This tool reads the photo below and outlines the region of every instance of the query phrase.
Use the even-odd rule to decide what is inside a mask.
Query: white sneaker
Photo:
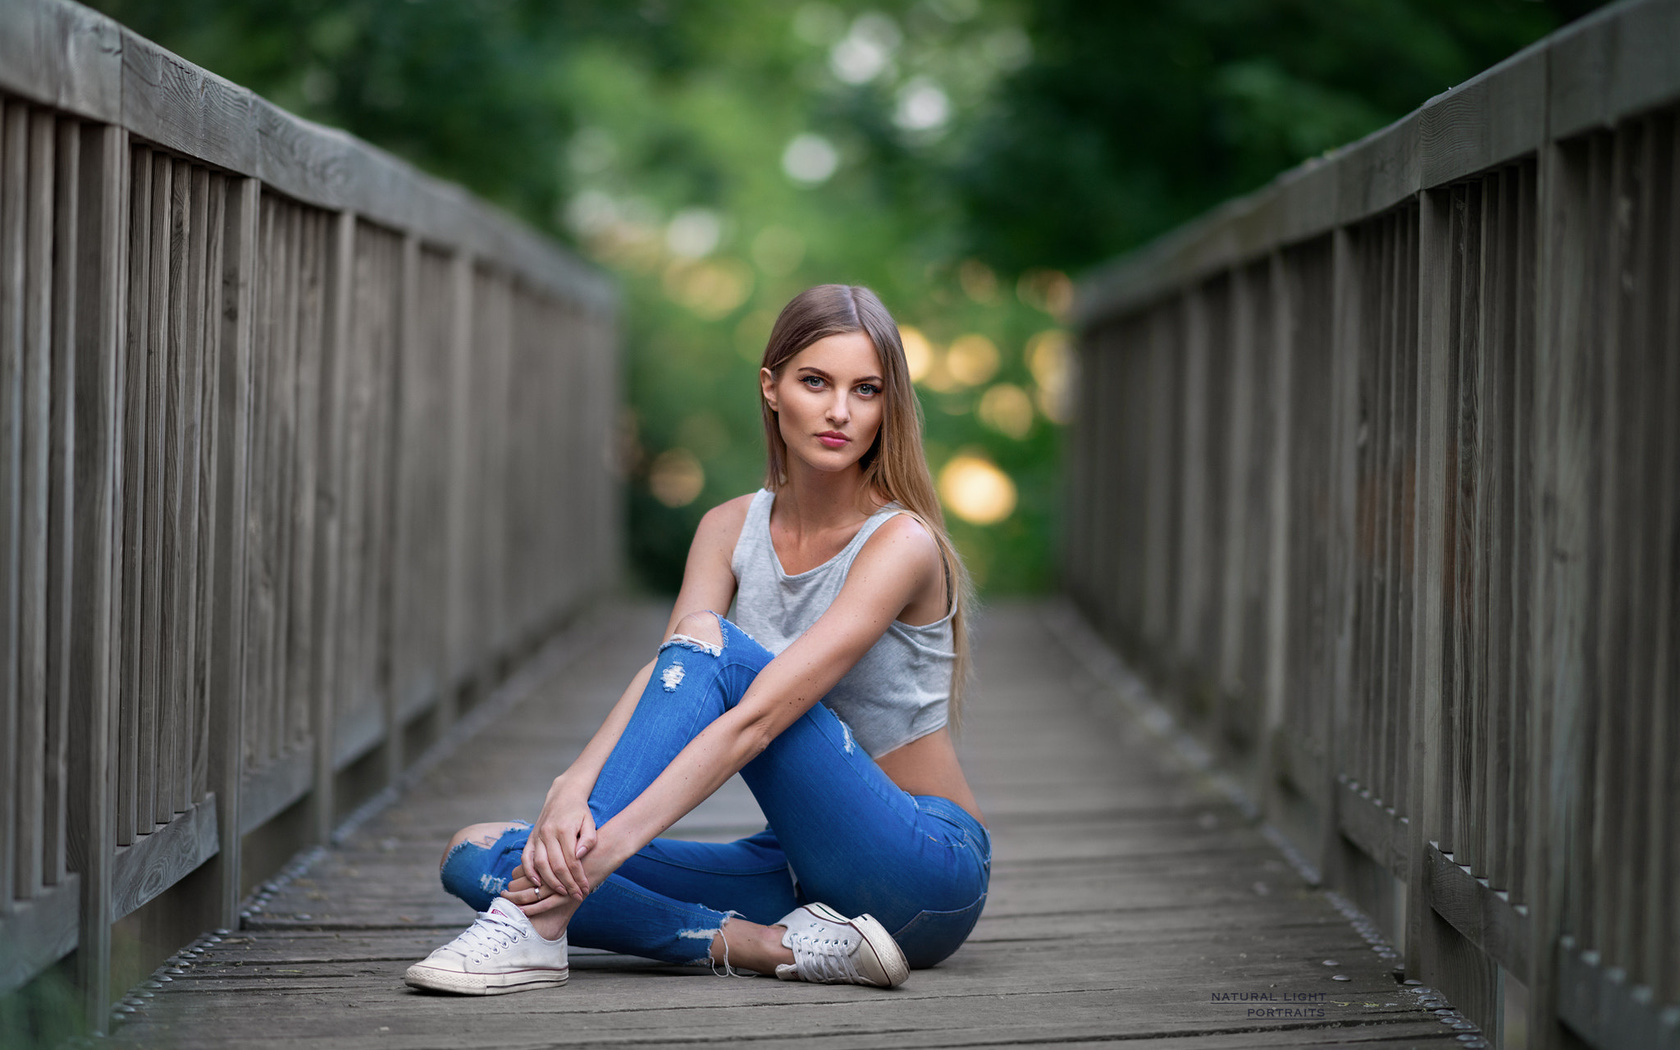
[[[868,914],[849,919],[822,903],[800,906],[777,923],[787,927],[781,943],[793,951],[795,963],[777,965],[776,976],[783,980],[801,980],[816,983],[852,983],[894,988],[907,979],[909,971],[907,960],[897,943],[880,923]]]
[[[413,987],[458,994],[491,995],[564,984],[568,980],[567,939],[564,934],[556,941],[540,937],[520,908],[499,896],[464,932],[406,971],[405,983]]]

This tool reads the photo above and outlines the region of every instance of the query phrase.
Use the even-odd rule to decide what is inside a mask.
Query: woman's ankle
[[[764,926],[733,917],[726,917],[711,945],[710,958],[719,973],[746,970],[773,977],[777,965],[794,962],[792,952],[780,944],[784,928]]]

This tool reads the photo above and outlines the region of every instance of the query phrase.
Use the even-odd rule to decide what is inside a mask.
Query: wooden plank
[[[120,123],[121,99],[120,26],[106,16],[76,3],[30,1],[8,5],[6,33],[0,33],[0,87],[36,102],[108,123]]]
[[[69,749],[67,866],[79,875],[79,948],[75,971],[83,996],[82,1021],[93,1031],[102,1031],[108,1005],[110,940],[110,855],[114,840],[116,693],[120,686],[121,577],[120,572],[121,476],[124,459],[124,387],[129,248],[127,191],[130,153],[126,132],[107,124],[80,127],[76,275],[79,298],[76,330],[73,555],[69,673],[70,720],[79,733],[79,746]]]
[[[1050,751],[1100,753],[1173,804],[1141,808],[1116,781],[1100,786],[1105,809],[1074,816],[1048,795],[1039,809],[991,822],[998,849],[988,910],[970,943],[939,968],[919,972],[892,997],[846,987],[713,980],[704,970],[662,967],[623,957],[575,950],[573,985],[554,995],[534,995],[519,1011],[461,1011],[461,1001],[416,997],[400,986],[400,971],[464,920],[467,909],[443,894],[433,878],[438,843],[462,810],[494,798],[539,795],[548,769],[523,755],[555,757],[554,735],[569,733],[567,748],[579,748],[613,692],[605,684],[629,672],[657,610],[635,610],[604,618],[604,638],[429,773],[403,807],[381,813],[272,894],[249,928],[206,947],[117,1036],[122,1043],[197,1046],[225,1033],[236,1018],[264,1039],[299,1044],[400,1028],[435,1041],[471,1027],[514,1045],[529,1038],[666,1042],[674,1037],[722,1043],[764,1030],[765,1011],[803,1018],[800,1039],[809,1043],[811,1026],[858,1042],[953,1045],[1126,1037],[1147,1046],[1354,1045],[1391,1038],[1396,1045],[1456,1045],[1456,1032],[1398,991],[1384,959],[1302,881],[1226,800],[1213,797],[1162,758],[1159,738],[1117,714],[1121,682],[1079,659],[1043,660],[1058,636],[1030,607],[992,606],[967,748],[976,791],[993,795],[1026,773],[1049,777],[1068,787],[1085,776],[1012,746],[1029,722]],[[1219,1002],[1213,994],[1322,991],[1325,1017],[1249,1017],[1246,1004]]]
[[[389,560],[391,681],[388,696],[387,724],[393,727],[386,744],[393,747],[401,735],[394,727],[404,724],[428,700],[415,689],[415,664],[424,659],[417,644],[417,621],[426,614],[415,605],[425,600],[418,590],[416,555],[419,542],[415,507],[427,453],[425,438],[416,432],[411,420],[418,393],[424,389],[424,326],[420,288],[421,249],[418,238],[411,235],[402,240],[396,288],[395,333],[392,358],[392,382],[388,390],[391,431],[393,435],[390,480],[391,531]],[[401,754],[386,759],[395,768],[400,768]]]
[[[1177,495],[1179,523],[1177,557],[1172,569],[1173,588],[1177,596],[1176,613],[1163,654],[1179,669],[1187,671],[1196,666],[1198,625],[1206,599],[1206,580],[1203,571],[1207,561],[1206,523],[1208,515],[1207,443],[1213,426],[1208,394],[1211,323],[1206,285],[1191,287],[1176,306],[1182,310],[1183,342],[1179,349],[1184,377],[1174,412],[1181,458],[1175,465],[1180,478]]]
[[[171,280],[172,200],[174,161],[162,152],[152,153],[150,223],[146,247],[149,257],[148,287],[138,291],[148,298],[148,322],[145,346],[145,401],[136,422],[141,425],[139,454],[143,457],[146,486],[130,496],[138,504],[144,539],[139,547],[139,592],[137,602],[137,718],[135,806],[135,835],[145,834],[158,823],[156,805],[164,759],[160,750],[161,716],[160,675],[162,599],[166,584],[162,563],[164,512],[167,490],[163,467],[166,454],[165,412],[169,399],[165,381],[170,353],[169,289]]]
[[[1247,706],[1258,702],[1256,683],[1242,681],[1246,574],[1250,557],[1258,558],[1260,552],[1247,550],[1248,520],[1255,511],[1248,498],[1254,433],[1255,400],[1262,395],[1256,383],[1256,356],[1257,298],[1263,294],[1251,270],[1238,270],[1231,275],[1229,410],[1225,458],[1222,572],[1218,584],[1217,610],[1220,617],[1217,682],[1220,692],[1237,704]]]
[[[260,769],[248,773],[242,785],[238,833],[245,836],[268,822],[309,793],[314,784],[314,749],[299,749],[270,762]]]
[[[259,237],[253,272],[255,322],[251,355],[250,544],[247,562],[246,674],[244,740],[247,768],[259,768],[274,758],[271,707],[273,703],[274,582],[275,510],[272,492],[275,476],[272,430],[273,413],[269,410],[275,354],[273,347],[280,252],[276,242],[276,217],[279,204],[266,192],[260,198]]]
[[[216,464],[216,500],[210,621],[218,628],[210,638],[209,691],[222,699],[210,707],[209,789],[219,798],[217,866],[215,876],[217,910],[223,923],[231,926],[237,919],[241,895],[240,793],[245,735],[247,538],[248,532],[252,344],[255,327],[255,279],[260,190],[255,180],[243,179],[229,184],[223,231],[220,326],[218,331]]]
[[[253,97],[250,92],[184,60],[126,28],[122,32],[123,124],[134,134],[178,152],[242,174],[253,171],[256,154],[256,130],[251,115]]]
[[[1589,467],[1581,451],[1583,425],[1576,390],[1579,380],[1580,332],[1586,324],[1580,226],[1584,223],[1585,167],[1579,155],[1553,144],[1542,155],[1539,198],[1540,308],[1534,375],[1538,514],[1533,566],[1531,672],[1534,701],[1531,727],[1533,829],[1528,837],[1527,867],[1533,885],[1529,898],[1532,944],[1553,945],[1569,929],[1565,911],[1569,856],[1577,821],[1570,786],[1582,782],[1579,733],[1581,719],[1584,543],[1582,488]],[[1553,1007],[1563,993],[1554,952],[1533,952],[1527,982],[1531,998],[1529,1028],[1532,1044],[1541,1049],[1568,1045]]]
[[[314,733],[312,831],[317,841],[326,841],[336,820],[334,793],[339,722],[338,713],[343,676],[340,654],[344,594],[342,564],[344,505],[347,498],[344,442],[355,273],[355,214],[340,211],[330,216],[325,245],[323,341],[319,368],[317,488],[322,498],[315,501],[316,575],[312,584],[314,665],[310,673],[316,684],[311,711]]]
[[[1410,843],[1408,823],[1398,812],[1370,790],[1344,777],[1338,777],[1337,794],[1338,831],[1360,848],[1364,853],[1402,882],[1410,876]]]
[[[276,201],[273,253],[269,260],[274,280],[272,312],[264,316],[272,325],[267,393],[260,405],[269,433],[269,484],[265,490],[270,501],[265,509],[273,524],[273,543],[265,575],[271,582],[274,609],[267,644],[268,684],[263,731],[269,737],[263,750],[275,761],[289,756],[292,744],[291,693],[291,607],[297,490],[297,378],[301,208],[289,201]]]
[[[1531,680],[1530,649],[1532,642],[1532,578],[1534,574],[1536,503],[1534,495],[1538,478],[1540,441],[1535,429],[1536,410],[1533,351],[1513,354],[1514,415],[1511,441],[1516,454],[1512,495],[1514,511],[1510,588],[1512,615],[1509,657],[1513,696],[1519,698],[1510,743],[1514,753],[1509,790],[1513,801],[1510,815],[1509,864],[1512,874],[1508,888],[1516,901],[1530,900],[1527,841],[1533,828],[1531,753],[1531,727],[1536,699]],[[1516,282],[1514,307],[1515,343],[1518,348],[1535,347],[1537,260],[1536,166],[1532,161],[1521,164],[1518,188],[1518,232],[1514,251],[1521,269]]]
[[[1560,140],[1595,127],[1607,127],[1628,116],[1671,102],[1680,96],[1680,63],[1675,62],[1675,41],[1680,39],[1680,8],[1670,0],[1652,0],[1599,11],[1568,26],[1547,40],[1547,103],[1550,137]]]
[[[46,685],[47,725],[45,790],[48,808],[42,819],[45,885],[59,885],[67,879],[69,770],[73,591],[76,579],[75,521],[76,501],[75,451],[77,386],[76,372],[79,256],[85,252],[79,241],[78,210],[82,173],[80,151],[81,129],[78,121],[63,118],[56,122],[56,171],[53,206],[55,251],[53,261],[51,320],[51,439],[49,474]]]
[[[1323,860],[1320,868],[1331,885],[1345,884],[1340,845],[1342,792],[1335,781],[1362,756],[1348,753],[1343,739],[1356,713],[1350,710],[1355,698],[1371,696],[1364,688],[1356,691],[1353,677],[1358,618],[1356,573],[1358,454],[1364,422],[1360,417],[1360,385],[1364,369],[1360,301],[1362,289],[1353,234],[1343,228],[1332,235],[1331,257],[1329,453],[1326,563],[1326,625],[1331,637],[1325,761],[1322,768],[1324,809],[1316,851]],[[1354,777],[1369,776],[1364,770],[1355,770]]]
[[[175,884],[217,852],[219,837],[214,795],[207,795],[203,803],[196,804],[168,824],[137,838],[136,842],[117,851],[112,862],[112,920],[119,920]]]
[[[136,832],[138,729],[140,591],[144,518],[140,511],[145,485],[144,435],[150,255],[146,242],[151,230],[151,152],[144,147],[135,146],[124,169],[129,211],[125,232],[128,238],[127,275],[123,298],[126,305],[125,348],[120,390],[125,402],[119,415],[124,428],[117,442],[124,458],[115,480],[115,500],[120,519],[117,525],[120,594],[115,643],[119,648],[120,669],[114,693],[116,785],[113,844],[131,843]]]
[[[1286,637],[1290,591],[1288,530],[1290,524],[1289,479],[1287,467],[1290,458],[1293,397],[1295,301],[1289,293],[1287,272],[1282,254],[1273,254],[1268,261],[1272,308],[1274,357],[1271,370],[1275,385],[1273,446],[1270,451],[1266,501],[1270,547],[1266,553],[1269,588],[1264,620],[1266,625],[1262,643],[1263,699],[1262,740],[1276,740],[1284,731],[1287,702],[1285,692],[1288,671]],[[1261,801],[1268,816],[1277,816],[1274,788],[1278,782],[1272,748],[1262,751],[1262,778],[1267,794]]]
[[[227,625],[216,623],[215,612],[217,535],[225,524],[219,516],[220,493],[219,480],[221,412],[219,395],[225,346],[223,336],[224,274],[230,181],[218,172],[208,175],[206,217],[207,250],[203,268],[204,308],[200,316],[202,346],[199,477],[198,554],[198,584],[194,600],[197,611],[194,668],[194,690],[198,713],[193,777],[195,802],[212,789],[212,707],[236,702],[231,695],[211,692],[214,685],[214,646]]]
[[[7,386],[21,394],[16,450],[11,468],[17,481],[1,490],[17,500],[14,548],[15,596],[8,598],[15,621],[17,717],[12,723],[15,772],[12,893],[0,900],[26,900],[40,893],[45,859],[41,822],[46,814],[47,680],[48,487],[51,440],[53,222],[55,121],[50,113],[35,111],[7,115],[24,117],[27,145],[21,313],[22,350],[17,386]]]
[[[152,494],[158,505],[159,549],[157,592],[156,667],[157,744],[152,823],[160,826],[171,822],[178,790],[177,783],[186,761],[181,719],[181,630],[183,567],[183,500],[186,390],[188,322],[186,285],[190,267],[190,166],[177,158],[170,164],[166,250],[168,279],[164,289],[163,314],[167,319],[161,343],[168,348],[158,365],[160,489]]]
[[[1547,101],[1546,96],[1549,49],[1543,44],[1522,51],[1426,103],[1418,112],[1422,186],[1440,187],[1537,151],[1546,138]]]
[[[1532,952],[1527,914],[1513,905],[1507,892],[1492,888],[1487,878],[1476,876],[1468,865],[1457,864],[1454,858],[1431,845],[1427,862],[1431,907],[1493,962],[1513,973],[1527,973]]]
[[[1680,874],[1680,848],[1668,831],[1680,817],[1680,764],[1653,761],[1648,791],[1652,807],[1647,825],[1649,862],[1641,896],[1653,930],[1644,966],[1660,1002],[1680,1002],[1680,903],[1664,889]],[[1680,690],[1680,655],[1675,636],[1680,629],[1680,590],[1671,583],[1658,598],[1653,633],[1651,742],[1657,754],[1670,755],[1680,750],[1680,714],[1659,699]],[[1649,520],[1653,537],[1676,535],[1680,522],[1680,425],[1671,412],[1655,411],[1660,421],[1648,485],[1656,496]],[[1650,242],[1654,249],[1680,241],[1680,123],[1671,117],[1663,122],[1654,153],[1653,198],[1657,205]],[[1653,290],[1657,299],[1649,347],[1680,345],[1680,262],[1666,254],[1651,265]],[[1680,404],[1680,363],[1667,354],[1646,395],[1658,406]],[[1658,543],[1652,574],[1653,581],[1672,581],[1680,574],[1679,551]]]
[[[1428,891],[1427,846],[1439,833],[1446,801],[1442,779],[1443,669],[1449,653],[1442,612],[1447,596],[1445,549],[1448,526],[1447,463],[1455,421],[1448,400],[1452,359],[1449,353],[1452,283],[1451,200],[1445,190],[1419,194],[1418,310],[1419,354],[1419,415],[1414,559],[1417,600],[1414,606],[1414,691],[1408,761],[1411,799],[1408,848],[1406,966],[1408,973],[1428,972],[1431,904]]]
[[[181,388],[181,488],[179,585],[175,614],[175,702],[177,706],[178,762],[171,812],[181,812],[202,797],[204,786],[200,742],[203,731],[202,684],[199,673],[201,620],[204,611],[200,570],[204,488],[202,483],[203,441],[206,410],[204,381],[212,235],[211,176],[207,169],[194,165],[189,175],[185,285],[183,303]]]
[[[1577,1034],[1595,1046],[1619,1049],[1675,1050],[1680,1047],[1680,1017],[1671,1009],[1659,1010],[1653,1003],[1648,990],[1632,983],[1623,969],[1607,965],[1600,951],[1582,949],[1572,936],[1561,937],[1558,950],[1560,999],[1556,1006],[1557,1015]]]
[[[81,891],[79,877],[69,873],[61,883],[47,888],[34,899],[20,903],[0,919],[0,936],[4,938],[8,950],[0,959],[0,994],[7,994],[19,988],[77,948],[80,933],[78,901]]]
[[[475,302],[472,257],[458,251],[448,259],[451,308],[443,387],[445,401],[443,446],[447,460],[445,488],[445,554],[441,664],[443,668],[444,704],[453,705],[471,673],[466,599],[470,587],[469,526],[475,511],[471,500],[472,442],[467,439],[472,418],[471,385]],[[592,544],[582,549],[597,550]]]
[[[11,729],[20,719],[18,685],[21,668],[19,612],[22,603],[19,555],[21,525],[23,410],[23,362],[25,354],[25,292],[28,108],[14,101],[0,100],[0,168],[6,175],[0,182],[0,719],[8,731],[0,752],[0,906],[9,907],[14,897],[15,860],[13,851],[21,828],[16,806],[18,749]]]
[[[313,588],[316,571],[316,541],[320,374],[326,251],[326,216],[299,208],[297,310],[295,334],[295,410],[293,448],[293,497],[290,502],[292,544],[288,559],[291,576],[288,599],[289,621],[286,720],[288,752],[302,756],[306,767],[312,764],[314,723],[312,712],[315,692],[321,687],[314,679],[315,609]]]

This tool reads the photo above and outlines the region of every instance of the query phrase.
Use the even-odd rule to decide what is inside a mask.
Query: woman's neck
[[[778,490],[776,508],[784,526],[799,532],[845,527],[872,513],[877,502],[867,492],[862,470],[857,468],[837,473],[814,471],[798,463],[790,464],[787,481]]]

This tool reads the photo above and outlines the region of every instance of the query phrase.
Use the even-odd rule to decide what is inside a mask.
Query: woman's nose
[[[827,416],[830,422],[837,424],[843,424],[849,420],[849,407],[845,394],[837,391],[830,400],[827,409]]]

